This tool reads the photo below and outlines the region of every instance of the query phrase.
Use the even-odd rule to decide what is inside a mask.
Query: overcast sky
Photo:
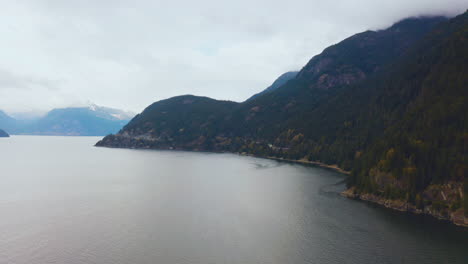
[[[461,13],[468,8],[468,0],[394,0],[388,1],[366,0],[281,0],[248,0],[226,1],[217,0],[185,1],[129,0],[125,1],[109,0],[0,0],[0,108],[8,112],[43,111],[58,107],[82,105],[91,102],[101,105],[139,112],[152,102],[181,94],[203,95],[219,99],[241,101],[265,88],[281,73],[292,70],[299,70],[312,56],[321,52],[324,48],[358,32],[370,29],[384,28],[405,17],[423,15],[453,15]]]

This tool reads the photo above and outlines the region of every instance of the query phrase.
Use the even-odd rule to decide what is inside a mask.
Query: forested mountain
[[[126,112],[116,109],[102,107],[94,105],[87,107],[78,107],[54,109],[49,112],[43,117],[31,120],[17,120],[8,116],[2,112],[0,114],[0,126],[7,130],[12,134],[39,135],[52,135],[97,136],[101,136],[117,132],[131,119],[132,115]]]
[[[289,138],[299,134],[311,138],[317,135],[320,139],[324,132],[308,123],[311,112],[322,104],[326,105],[329,100],[347,85],[365,78],[370,74],[377,71],[403,55],[410,45],[419,39],[432,28],[446,18],[440,17],[432,18],[406,19],[385,30],[364,32],[353,36],[324,50],[321,54],[314,57],[299,73],[297,77],[288,81],[281,87],[240,104],[231,102],[219,102],[204,97],[186,96],[173,98],[154,103],[131,121],[117,136],[126,135],[127,140],[145,135],[149,142],[137,141],[153,148],[165,147],[223,151],[255,152],[255,154],[273,149],[289,149],[289,153],[280,153],[289,157],[297,159],[305,157],[290,145]],[[199,126],[193,123],[194,115],[205,121]],[[337,157],[323,162],[335,163],[342,158]],[[386,49],[383,53],[392,55],[381,55],[378,51],[380,46]],[[207,118],[206,109],[202,107],[209,107],[210,118]],[[223,106],[223,111],[218,111],[214,105]],[[255,147],[246,148],[253,141]],[[168,114],[178,118],[165,118]],[[324,158],[315,156],[309,158],[318,159]],[[393,45],[387,45],[390,40]],[[346,166],[340,165],[348,169],[350,165]],[[225,140],[231,141],[228,145]],[[322,151],[317,151],[323,156]]]
[[[461,212],[464,196],[465,216],[468,212],[468,200],[466,196],[468,185],[468,180],[465,176],[467,171],[468,135],[468,15],[466,14],[453,19],[431,32],[398,67],[394,67],[384,76],[365,85],[364,89],[377,89],[378,93],[368,97],[366,106],[361,109],[356,119],[362,122],[372,119],[383,127],[383,135],[370,145],[359,159],[353,163],[353,171],[349,184],[353,189],[353,195],[364,196],[365,200],[383,197],[393,200],[406,201],[411,210],[428,212],[442,218],[448,218],[458,223],[468,225],[467,219]],[[388,205],[397,209],[400,205],[394,203]]]
[[[466,172],[467,134],[467,89],[468,85],[467,54],[468,15],[466,13],[450,20],[438,17],[406,19],[385,30],[360,33],[326,49],[312,59],[296,76],[274,91],[262,94],[243,103],[223,102],[200,97],[182,96],[155,103],[134,119],[117,134],[105,137],[97,146],[226,151],[244,153],[260,156],[336,164],[341,168],[352,171],[349,180],[349,196],[380,202],[390,207],[428,213],[466,225],[462,205],[467,186],[464,176]]]

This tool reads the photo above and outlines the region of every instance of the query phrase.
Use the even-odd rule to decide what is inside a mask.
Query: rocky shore
[[[430,215],[441,220],[449,221],[459,226],[468,227],[468,218],[465,217],[463,208],[459,208],[453,211],[449,210],[443,210],[437,209],[432,205],[425,205],[421,208],[417,208],[415,205],[403,200],[395,200],[389,199],[373,194],[365,193],[361,193],[357,191],[355,187],[351,187],[341,193],[341,195],[348,198],[361,200],[370,202],[378,204],[388,208],[396,210],[405,212],[409,212],[417,214],[423,214]]]
[[[468,227],[468,218],[464,216],[463,206],[453,208],[453,204],[457,202],[457,199],[463,198],[463,184],[459,182],[455,182],[443,185],[432,185],[421,194],[423,202],[417,206],[404,200],[390,199],[378,195],[367,193],[359,193],[355,187],[353,187],[343,192],[342,195],[349,198],[372,202],[395,210],[430,215],[442,220],[446,220],[460,226]],[[148,136],[140,136],[136,137],[125,134],[120,135],[109,135],[95,145],[101,147],[121,148],[144,149],[175,150],[223,153],[227,151],[212,149],[205,149],[182,147],[175,147],[169,142],[162,142]],[[347,174],[351,173],[335,165],[325,164],[318,161],[311,161],[303,159],[299,160],[288,159],[279,157],[255,155],[250,153],[241,153],[233,152],[231,153],[249,156],[308,165],[313,165],[331,169],[340,173]],[[388,182],[379,182],[383,186],[388,185]]]

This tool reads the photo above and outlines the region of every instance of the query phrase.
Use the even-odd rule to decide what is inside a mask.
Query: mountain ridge
[[[218,101],[203,106],[204,99],[193,97],[196,107],[180,103],[187,98],[173,100],[163,109],[152,108],[135,118],[116,135],[108,135],[95,146],[209,151],[225,151],[274,158],[336,165],[342,169],[351,171],[348,185],[354,197],[361,198],[373,195],[371,200],[378,202],[375,197],[390,201],[404,201],[400,205],[452,221],[461,225],[466,225],[467,199],[456,191],[450,191],[448,198],[442,194],[468,184],[460,177],[451,178],[443,173],[447,171],[456,175],[467,170],[462,161],[466,158],[460,148],[453,142],[463,142],[463,111],[466,107],[466,96],[463,89],[468,74],[463,58],[467,59],[466,50],[460,43],[466,43],[467,17],[466,13],[450,20],[439,17],[403,20],[385,30],[362,32],[326,49],[320,54],[313,57],[294,78],[274,90],[242,103],[234,104]],[[437,122],[450,129],[444,132],[430,125]],[[448,83],[454,82],[452,86],[444,85],[441,79]],[[428,111],[433,105],[437,107],[437,111]],[[165,118],[168,113],[177,119]],[[435,173],[427,173],[435,166]],[[400,133],[401,128],[409,133]]]
[[[271,85],[262,91],[256,94],[255,94],[246,100],[247,101],[251,100],[263,94],[271,92],[282,86],[288,82],[290,80],[296,77],[299,72],[297,71],[291,71],[284,73],[277,78]]]
[[[80,136],[102,136],[116,132],[126,124],[133,116],[128,112],[116,109],[94,105],[83,107],[72,107],[52,109],[43,116],[32,119],[21,120],[10,117],[2,111],[0,113],[0,126],[8,130],[13,134],[30,135],[57,135]]]

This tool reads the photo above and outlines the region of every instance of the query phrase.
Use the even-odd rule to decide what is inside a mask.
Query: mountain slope
[[[425,18],[404,20],[385,30],[375,32],[369,31],[354,36],[325,50],[322,54],[315,56],[296,77],[274,91],[264,94],[240,104],[223,105],[222,110],[212,109],[213,117],[205,120],[206,114],[197,109],[174,100],[172,107],[190,113],[189,117],[179,116],[177,120],[163,119],[156,115],[157,109],[141,114],[153,123],[145,127],[133,120],[120,133],[105,138],[96,144],[100,146],[159,148],[243,152],[260,156],[336,164],[340,167],[351,171],[348,195],[378,202],[397,209],[428,213],[467,226],[465,214],[468,202],[465,196],[467,185],[464,175],[466,171],[467,136],[467,89],[468,85],[467,56],[468,13],[447,21],[442,18]],[[205,121],[190,127],[190,140],[175,135],[176,128],[185,132],[185,125],[190,124],[193,117]],[[162,122],[168,132],[164,137],[158,137],[162,132],[157,124]]]
[[[0,110],[0,127],[9,131],[14,131],[11,129],[14,129],[17,125],[18,121],[8,115],[4,112]]]
[[[217,115],[219,118],[209,118],[200,129],[190,129],[180,126],[182,118],[191,117],[204,118],[206,113],[197,111],[201,108],[194,108],[189,104],[183,104],[178,100],[170,100],[163,101],[173,103],[173,107],[191,113],[191,116],[182,116],[175,119],[158,120],[162,115],[157,113],[157,108],[149,108],[140,115],[148,119],[153,118],[151,123],[146,126],[140,126],[136,117],[116,136],[126,135],[126,142],[129,137],[140,138],[144,134],[148,142],[138,141],[140,146],[144,145],[151,148],[166,147],[184,149],[184,148],[223,151],[255,152],[260,155],[259,151],[244,147],[254,142],[263,152],[268,144],[278,145],[277,148],[287,148],[285,138],[291,136],[291,129],[295,130],[294,134],[303,133],[309,128],[296,121],[296,116],[305,115],[349,85],[363,80],[392,62],[405,53],[409,46],[420,38],[433,27],[446,19],[439,17],[428,18],[412,19],[404,20],[385,30],[360,33],[326,49],[322,54],[316,56],[299,72],[298,76],[271,92],[265,93],[241,104],[229,104],[230,111],[222,110],[223,115]],[[173,138],[178,137],[177,133],[170,134],[179,129],[190,131],[190,136],[174,140],[165,141],[164,138]],[[114,136],[111,144],[108,137],[98,145],[119,145],[118,140]],[[168,131],[159,131],[159,123],[164,123]],[[382,55],[378,51],[379,47],[386,48],[386,55]],[[161,133],[171,135],[172,137],[159,138]],[[292,158],[299,158],[296,153],[287,153]],[[207,126],[211,129],[207,138]],[[213,108],[213,112],[217,114],[217,110]],[[187,124],[190,120],[182,121]]]
[[[316,85],[320,88],[325,89],[338,85],[347,84],[356,80],[362,80],[367,76],[381,69],[382,65],[393,60],[405,53],[408,48],[428,32],[436,25],[446,20],[446,18],[440,17],[423,17],[421,18],[408,18],[396,23],[389,28],[377,31],[368,31],[357,34],[335,45],[328,47],[319,55],[312,58],[303,69],[299,72],[298,77],[317,81]]]
[[[366,108],[370,110],[382,108],[388,111],[374,113],[374,115],[390,117],[393,121],[384,129],[383,136],[364,153],[363,157],[356,161],[349,185],[353,187],[350,194],[365,199],[379,200],[386,199],[403,202],[406,209],[418,212],[428,212],[438,217],[448,219],[463,225],[468,225],[467,219],[463,214],[463,205],[465,216],[468,211],[468,200],[466,194],[468,185],[466,175],[467,168],[468,124],[468,30],[468,15],[464,14],[450,21],[432,32],[405,63],[388,77],[381,82],[381,93],[373,97],[370,104]],[[398,202],[389,203],[389,207],[398,207]]]
[[[106,137],[106,145],[111,146],[117,143],[120,147],[139,148],[151,148],[207,150],[211,150],[211,138],[218,136],[222,129],[221,123],[226,121],[225,117],[238,103],[226,101],[219,101],[205,97],[200,97],[188,95],[171,98],[157,102],[149,106],[140,114],[136,116],[119,132],[118,136],[110,135]]]
[[[406,53],[409,48],[435,26],[447,19],[438,17],[431,18],[407,19],[399,22],[387,29],[378,31],[368,31],[357,34],[341,42],[326,49],[320,54],[312,58],[309,62],[298,74],[296,78],[289,81],[274,92],[265,94],[257,98],[248,101],[232,114],[233,119],[238,126],[228,128],[241,134],[254,136],[259,133],[270,141],[277,139],[277,135],[286,133],[289,129],[293,128],[303,134],[308,133],[312,136],[322,134],[311,130],[309,126],[304,125],[304,121],[309,121],[308,115],[317,107],[351,85],[362,81],[388,67]]]
[[[9,137],[8,132],[7,134],[4,130],[0,129],[0,137]]]
[[[275,90],[280,87],[286,83],[290,80],[295,78],[297,76],[298,72],[296,71],[289,71],[291,72],[287,72],[279,76],[271,85],[261,92],[256,94],[252,96],[248,99],[245,101],[251,100],[258,97],[263,94],[271,92]]]

